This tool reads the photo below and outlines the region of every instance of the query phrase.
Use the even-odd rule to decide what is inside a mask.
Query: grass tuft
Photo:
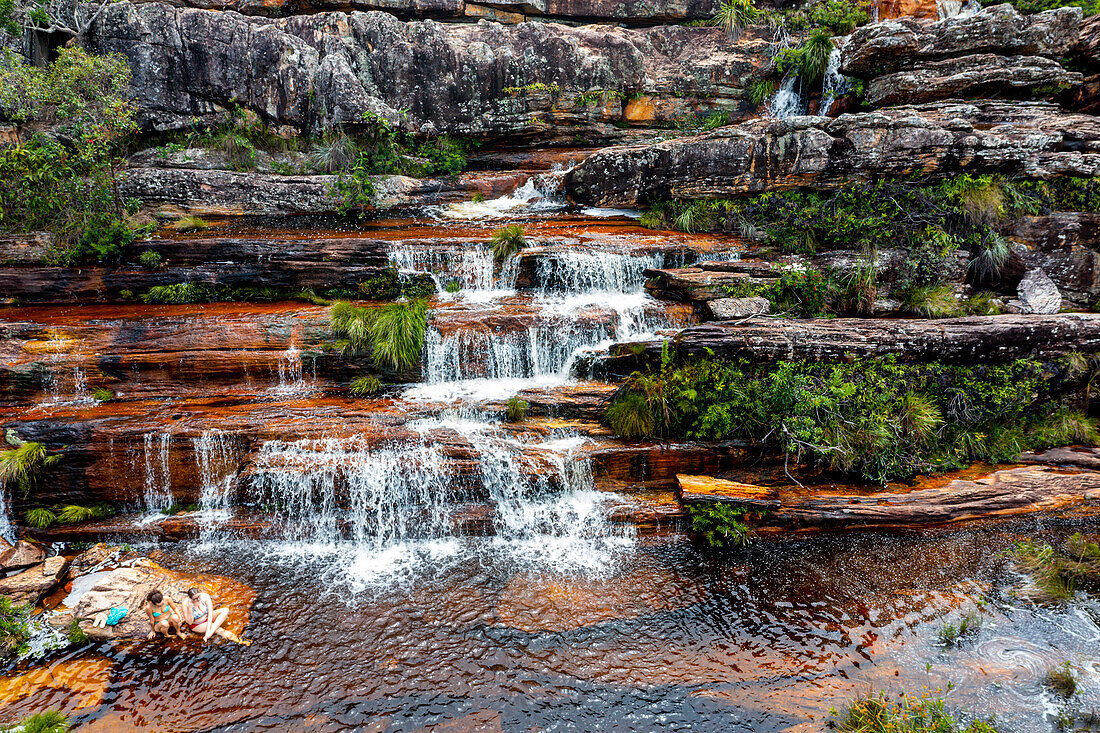
[[[168,228],[178,233],[189,233],[206,230],[210,227],[209,223],[200,217],[192,215],[183,215],[167,226]]]
[[[349,390],[352,396],[359,397],[368,397],[376,394],[383,389],[383,384],[377,376],[373,375],[364,375],[354,379],[351,383]]]
[[[528,402],[525,401],[516,396],[512,396],[507,402],[506,409],[506,419],[510,422],[522,422],[526,417],[529,406]]]
[[[491,246],[495,262],[499,263],[516,254],[526,243],[525,235],[522,226],[515,224],[503,227],[495,232],[491,238]]]
[[[604,413],[604,421],[617,435],[627,438],[637,438],[652,435],[655,427],[656,421],[645,395],[635,392],[627,392],[613,399]]]
[[[43,444],[27,441],[12,449],[0,452],[0,483],[16,488],[25,496],[39,486],[47,469],[57,464],[60,459],[60,455],[50,455]]]

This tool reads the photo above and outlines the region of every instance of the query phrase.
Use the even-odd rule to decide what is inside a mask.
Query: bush
[[[813,6],[808,17],[811,24],[828,29],[833,34],[839,36],[847,35],[857,27],[867,24],[870,20],[868,3],[854,3],[847,0],[826,0]]]
[[[747,440],[763,449],[878,482],[964,465],[971,460],[1009,460],[1025,448],[1091,435],[1078,418],[1060,417],[1064,398],[1054,397],[1053,373],[1036,360],[1024,359],[1002,365],[899,364],[891,357],[850,363],[782,362],[776,364],[722,363],[695,358],[675,368],[667,362],[656,375],[633,377],[608,408],[603,419],[616,432],[627,437],[651,436],[695,440]]]
[[[134,108],[129,97],[130,70],[122,56],[92,57],[79,48],[62,49],[57,59],[42,70],[26,64],[10,53],[0,57],[0,108],[6,118],[15,122],[33,122],[53,127],[57,134],[33,137],[29,142],[0,148],[0,229],[11,231],[49,230],[57,236],[60,248],[49,257],[55,264],[74,265],[89,261],[116,261],[137,235],[126,219],[127,203],[118,198],[117,181],[123,164],[122,145],[135,129]]]
[[[403,303],[396,303],[383,306],[373,313],[367,328],[374,360],[378,365],[400,370],[406,369],[419,363],[427,320],[427,304],[420,300]]]
[[[830,294],[829,284],[822,274],[814,270],[797,271],[786,271],[767,292],[766,296],[772,304],[773,312],[791,314],[797,317],[814,317],[824,314]]]
[[[527,402],[513,395],[507,402],[506,409],[506,419],[510,422],[521,422],[525,420],[529,406]]]
[[[823,79],[830,55],[835,47],[830,33],[823,29],[817,29],[797,48],[786,48],[776,55],[776,67],[779,74],[796,73],[804,84],[816,84]]]
[[[734,40],[738,39],[743,29],[757,21],[761,13],[753,4],[752,0],[723,0],[718,11],[712,20],[712,24],[720,26],[724,29],[729,37]]]
[[[519,224],[505,226],[493,233],[490,241],[494,260],[499,263],[516,254],[526,243],[523,229]]]
[[[50,455],[45,446],[40,443],[27,441],[9,450],[0,452],[0,483],[18,490],[25,496],[40,485],[46,471],[60,462],[60,455]]]
[[[141,296],[142,301],[148,304],[180,304],[208,302],[215,300],[215,294],[212,288],[208,285],[193,283],[177,283],[172,285],[154,286]]]
[[[148,250],[139,255],[139,264],[143,267],[150,270],[157,270],[162,266],[163,262],[162,256],[159,252],[152,250]]]
[[[28,626],[29,609],[23,605],[14,605],[9,597],[0,595],[0,657],[7,659],[14,657],[26,652],[30,634]]]
[[[383,271],[376,275],[370,277],[359,283],[358,290],[364,299],[371,300],[393,300],[401,296],[401,288],[399,274],[394,266],[390,265]]]
[[[726,503],[704,503],[700,504],[689,504],[685,507],[691,522],[692,531],[706,542],[708,546],[717,549],[728,549],[747,545],[751,536],[751,530],[743,521],[746,511],[744,507]]]

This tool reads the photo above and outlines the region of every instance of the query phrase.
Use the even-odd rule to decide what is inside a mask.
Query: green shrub
[[[92,395],[95,400],[99,402],[109,402],[115,398],[115,393],[110,389],[100,386],[102,387],[97,387],[93,390]]]
[[[806,84],[815,84],[821,81],[825,73],[830,55],[835,47],[830,33],[823,29],[817,29],[799,47],[783,49],[776,56],[776,67],[779,74],[795,73]]]
[[[163,257],[159,252],[152,250],[147,250],[138,257],[139,264],[143,267],[150,270],[157,270],[163,265]]]
[[[352,396],[359,397],[366,397],[374,395],[382,391],[384,385],[376,375],[363,375],[352,380],[349,390]]]
[[[177,283],[172,285],[154,286],[141,296],[141,300],[148,304],[180,304],[208,302],[215,300],[215,293],[209,285],[194,283]]]
[[[736,40],[740,37],[742,30],[757,21],[761,13],[753,4],[752,0],[723,0],[716,14],[712,20],[712,24],[721,26],[732,40]]]
[[[40,443],[27,441],[11,449],[0,452],[0,483],[17,490],[25,496],[39,486],[47,470],[60,462],[60,455],[50,455],[45,446]]]
[[[82,645],[89,642],[89,636],[80,628],[78,620],[73,619],[67,628],[66,635],[68,640],[71,645]]]
[[[118,196],[117,182],[124,163],[123,148],[127,138],[135,131],[134,108],[129,96],[130,70],[123,56],[91,56],[78,47],[61,49],[58,58],[42,70],[26,64],[15,53],[0,56],[0,107],[9,121],[51,126],[55,131],[16,145],[0,147],[0,229],[10,231],[49,230],[58,237],[58,249],[47,258],[54,264],[69,266],[91,261],[118,261],[125,247],[139,235],[126,220],[128,204]]]
[[[364,299],[371,300],[393,300],[401,296],[401,287],[399,274],[395,266],[391,265],[383,271],[376,275],[370,277],[359,283],[358,290]]]
[[[26,605],[14,605],[10,597],[0,595],[0,658],[10,659],[26,652],[30,633],[28,625],[29,609]]]
[[[1084,18],[1100,13],[1100,3],[1096,0],[1011,0],[1011,4],[1023,14],[1032,14],[1062,7],[1082,7]],[[1004,0],[981,0],[981,4],[985,7],[1000,4]]]
[[[41,529],[48,528],[57,522],[57,517],[55,513],[45,508],[40,507],[27,510],[24,515],[24,522],[29,526]]]
[[[506,409],[506,419],[510,422],[521,422],[525,420],[529,406],[527,402],[515,396],[511,396],[507,402]]]
[[[656,425],[656,419],[644,395],[633,392],[628,392],[616,397],[607,408],[604,413],[604,421],[617,435],[627,438],[635,438],[653,435]]]
[[[772,304],[773,312],[782,313],[789,313],[798,317],[812,317],[822,315],[825,311],[830,295],[830,285],[821,273],[814,270],[792,270],[784,273],[768,291],[767,296]]]
[[[869,4],[849,2],[848,0],[826,0],[813,6],[810,11],[809,20],[812,25],[826,28],[833,34],[839,36],[847,35],[857,27],[867,24],[870,20],[869,9]]]
[[[691,530],[711,547],[717,549],[730,549],[748,544],[751,536],[751,529],[742,521],[746,513],[745,507],[724,503],[693,503],[685,506],[691,522]]]
[[[516,254],[526,243],[525,235],[522,226],[516,224],[506,226],[496,231],[492,236],[490,242],[495,261],[499,263]]]
[[[762,79],[753,83],[749,90],[749,98],[752,103],[757,106],[761,105],[768,101],[774,96],[777,89],[777,83],[771,79]]]
[[[452,279],[447,282],[444,288],[445,292],[449,294],[456,294],[462,290],[462,284],[457,280]]]
[[[410,300],[418,300],[433,297],[437,291],[436,285],[434,279],[428,273],[418,273],[416,274],[406,275],[401,277],[401,295]]]

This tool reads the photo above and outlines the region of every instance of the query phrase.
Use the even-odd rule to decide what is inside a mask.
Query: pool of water
[[[106,685],[99,703],[79,709],[71,690],[46,687],[0,709],[3,722],[52,706],[70,710],[79,730],[242,731],[583,730],[822,731],[832,708],[863,692],[929,689],[960,709],[995,717],[1002,731],[1054,731],[1058,715],[1083,715],[1100,706],[1100,607],[1084,596],[1064,607],[1040,607],[1014,596],[1023,581],[1000,553],[1023,536],[1057,540],[1070,530],[1033,521],[959,531],[915,534],[862,533],[800,538],[761,538],[748,549],[717,559],[680,537],[642,538],[590,548],[599,561],[591,566],[561,563],[552,553],[506,551],[490,538],[453,539],[463,547],[439,547],[438,562],[427,553],[411,573],[366,575],[356,563],[378,561],[355,553],[252,542],[216,546],[187,543],[164,547],[171,567],[224,574],[251,584],[259,591],[247,632],[253,646],[150,643],[60,652],[36,664],[56,668],[83,659]],[[1048,669],[1069,660],[1080,671],[1078,693],[1068,704],[1045,690],[1040,681]],[[953,649],[939,642],[940,626],[973,609],[983,618],[980,633]]]

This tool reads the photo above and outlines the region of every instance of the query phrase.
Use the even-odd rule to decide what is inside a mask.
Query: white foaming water
[[[852,79],[839,72],[842,42],[840,46],[834,46],[830,54],[823,80],[822,96],[819,111],[820,115],[827,115],[836,98],[848,92],[852,86]]]
[[[501,265],[498,273],[492,253],[488,246],[460,249],[436,249],[404,247],[393,247],[389,253],[389,259],[400,271],[408,273],[425,273],[431,276],[436,285],[441,300],[449,300],[456,297],[474,303],[485,303],[515,294],[515,284],[518,271],[518,256],[509,256]],[[446,285],[456,282],[460,289],[457,293],[446,293]]]
[[[272,390],[275,394],[284,395],[307,394],[313,391],[316,376],[314,372],[312,380],[306,380],[301,352],[296,343],[292,342],[280,357],[278,364],[278,384]],[[312,368],[316,368],[315,361]]]
[[[779,119],[805,114],[805,105],[803,101],[799,84],[799,79],[796,75],[787,74],[768,105],[768,114],[772,117]]]
[[[608,522],[607,505],[613,498],[594,489],[589,461],[574,452],[584,440],[569,437],[541,443],[526,443],[505,437],[496,425],[474,418],[452,416],[413,424],[420,438],[375,446],[360,438],[284,441],[270,441],[262,445],[248,489],[250,501],[273,508],[283,522],[276,553],[294,556],[337,556],[345,561],[337,571],[356,588],[407,575],[421,565],[454,562],[486,549],[525,562],[551,564],[558,569],[593,571],[608,567],[612,551],[632,543],[632,533]],[[455,522],[454,508],[468,501],[491,505],[495,539],[488,543],[465,540]],[[441,440],[441,433],[451,434],[453,447]],[[466,467],[471,459],[477,466],[473,475]],[[464,456],[461,461],[448,454],[457,451]]]
[[[207,429],[198,437],[192,439],[196,464],[200,479],[200,508],[204,515],[204,525],[229,517],[234,483],[241,455],[241,448],[236,435],[216,429]]]
[[[168,433],[147,433],[143,436],[144,460],[144,510],[151,515],[159,515],[169,508],[173,501],[170,465],[170,456],[172,441],[172,435]]]
[[[0,510],[0,536],[10,544],[12,544],[16,541],[17,537],[16,529],[11,520],[10,515],[10,497],[5,487],[0,485]]]
[[[500,219],[521,212],[548,212],[561,210],[569,204],[561,194],[561,181],[567,170],[559,167],[553,171],[529,177],[524,184],[509,194],[495,199],[480,202],[470,201],[451,204],[437,210],[439,215],[445,218],[468,220]]]
[[[662,267],[665,259],[662,254],[636,255],[612,252],[589,251],[585,252],[569,251],[540,257],[536,273],[540,292],[544,296],[559,293],[577,294],[602,292],[611,293],[641,293],[645,281],[644,270]]]

